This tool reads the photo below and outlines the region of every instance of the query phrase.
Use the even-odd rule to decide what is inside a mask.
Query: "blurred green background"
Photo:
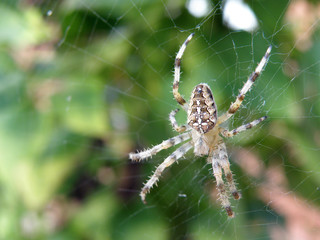
[[[209,1],[211,10],[205,16],[198,18],[189,13],[184,0],[117,0],[60,0],[6,0],[0,2],[0,171],[0,239],[216,239],[318,239],[320,232],[320,163],[319,159],[320,141],[320,97],[320,62],[319,1],[278,1],[274,0],[246,1],[257,17],[259,28],[252,32],[235,31],[223,24],[223,1]],[[190,153],[166,172],[159,183],[147,197],[148,205],[143,205],[138,196],[142,185],[155,168],[173,149],[161,152],[150,160],[132,164],[128,159],[129,152],[147,148],[175,135],[168,121],[168,113],[178,106],[172,97],[173,66],[175,55],[183,41],[192,32],[196,33],[183,58],[181,92],[187,98],[195,85],[203,81],[211,85],[220,114],[227,109],[269,45],[273,46],[271,58],[262,75],[248,94],[242,107],[226,126],[231,129],[265,115],[269,116],[268,120],[254,129],[226,141],[235,178],[243,196],[239,202],[231,201],[237,217],[229,220],[219,204],[211,169],[204,158],[196,158]],[[185,123],[186,113],[179,112],[177,116],[179,123]]]

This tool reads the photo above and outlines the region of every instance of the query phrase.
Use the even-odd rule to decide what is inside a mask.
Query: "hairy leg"
[[[185,100],[180,94],[178,90],[179,90],[180,72],[181,59],[184,52],[188,44],[192,38],[194,34],[195,33],[191,33],[182,45],[177,53],[174,65],[174,76],[173,89],[173,93],[174,97],[179,104],[187,111],[188,105]]]
[[[222,205],[226,211],[229,217],[234,217],[234,214],[232,210],[227,191],[226,190],[224,182],[222,178],[222,171],[219,158],[219,153],[218,149],[214,151],[213,151],[211,155],[211,156],[208,157],[208,162],[212,162],[213,174],[216,180],[217,187],[219,194],[219,201],[220,199]]]
[[[226,130],[221,128],[221,132],[222,136],[227,137],[232,137],[237,134],[241,132],[245,131],[252,128],[253,127],[257,125],[263,121],[268,117],[266,116],[265,116],[243,125],[237,128],[230,131]]]
[[[166,140],[159,144],[151,148],[141,152],[137,153],[129,153],[129,158],[134,161],[139,161],[152,156],[156,154],[162,150],[167,149],[171,147],[187,140],[190,139],[190,136],[188,132],[182,134]]]
[[[174,110],[170,113],[169,118],[170,121],[174,130],[180,133],[186,131],[187,127],[185,125],[179,126],[175,118],[176,113],[180,110],[179,109],[175,109],[177,110]]]
[[[170,166],[185,154],[192,148],[192,144],[189,142],[187,143],[186,143],[180,147],[175,151],[160,164],[157,168],[154,173],[144,186],[141,191],[140,195],[143,202],[146,204],[146,200],[145,199],[147,194],[153,186],[159,179],[165,169]]]
[[[238,191],[236,187],[236,185],[233,178],[233,175],[230,169],[230,163],[228,159],[228,156],[226,146],[224,142],[222,140],[219,145],[217,150],[219,155],[219,162],[221,167],[223,168],[226,180],[227,180],[229,189],[235,200],[236,199],[237,200],[241,198],[241,194]]]
[[[231,104],[231,105],[228,110],[225,114],[218,118],[218,123],[216,124],[220,124],[224,122],[232,116],[239,108],[241,104],[245,97],[245,94],[248,92],[255,81],[258,78],[262,71],[264,67],[267,64],[270,54],[272,46],[269,46],[265,54],[259,63],[255,70],[249,77],[247,81],[244,85],[239,94],[235,102]]]

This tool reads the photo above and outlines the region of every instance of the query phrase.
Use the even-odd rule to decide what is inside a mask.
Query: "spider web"
[[[0,35],[7,56],[3,57],[7,66],[0,70],[4,76],[2,91],[3,114],[0,127],[7,142],[1,141],[3,154],[1,178],[3,206],[11,206],[2,211],[0,219],[11,217],[9,221],[2,220],[2,237],[39,239],[43,236],[48,239],[258,239],[319,239],[320,219],[319,191],[320,175],[319,149],[320,144],[319,119],[320,45],[318,4],[302,0],[289,2],[267,1],[250,1],[247,6],[256,15],[257,25],[253,31],[239,31],[227,20],[223,21],[227,2],[215,1],[198,1],[208,4],[201,17],[192,16],[195,5],[181,1],[141,1],[66,0],[62,1],[27,1],[2,3],[8,25],[1,28],[17,33]],[[195,85],[202,82],[210,85],[214,95],[219,115],[223,114],[235,99],[244,83],[260,61],[269,45],[273,46],[269,62],[235,115],[223,125],[230,130],[266,115],[268,119],[257,126],[226,141],[232,171],[243,199],[231,201],[236,217],[229,220],[219,202],[211,166],[206,163],[206,159],[195,157],[191,151],[164,173],[159,182],[147,196],[148,205],[142,204],[139,197],[141,187],[155,169],[175,148],[168,149],[141,163],[129,163],[128,152],[148,148],[176,135],[168,121],[170,111],[179,107],[172,96],[173,66],[175,55],[186,37],[192,32],[196,33],[182,59],[182,72],[179,92],[187,99]],[[181,111],[176,116],[180,125],[186,122],[186,114]],[[21,227],[18,233],[14,227],[15,223]]]

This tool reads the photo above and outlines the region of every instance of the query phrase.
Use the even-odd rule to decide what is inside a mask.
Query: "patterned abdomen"
[[[193,91],[190,99],[190,103],[188,113],[188,125],[200,133],[204,134],[211,130],[215,125],[217,121],[217,110],[215,102],[210,87],[206,84],[203,83],[196,86]]]

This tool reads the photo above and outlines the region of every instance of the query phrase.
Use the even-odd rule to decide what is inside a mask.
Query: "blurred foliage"
[[[279,224],[287,219],[282,213],[268,208],[268,203],[257,196],[257,188],[263,185],[264,180],[247,175],[241,165],[233,164],[232,168],[244,197],[235,206],[237,217],[229,222],[216,201],[215,188],[210,166],[205,165],[205,159],[194,159],[192,153],[166,173],[158,187],[152,190],[147,207],[140,202],[139,193],[142,184],[158,163],[170,153],[165,151],[144,164],[133,164],[128,161],[128,152],[154,145],[174,135],[167,120],[168,112],[177,107],[171,92],[173,62],[176,51],[189,33],[195,30],[196,34],[184,56],[181,92],[188,94],[197,83],[208,82],[212,87],[220,113],[234,100],[238,90],[263,55],[269,43],[274,46],[270,61],[261,78],[246,98],[244,106],[230,124],[230,129],[267,114],[270,120],[262,126],[228,142],[231,159],[235,161],[237,148],[233,144],[253,152],[266,166],[276,164],[283,166],[289,189],[319,207],[320,164],[318,160],[320,141],[319,120],[320,112],[319,95],[320,85],[319,77],[320,35],[315,23],[319,21],[316,14],[308,23],[298,20],[288,1],[251,1],[250,5],[259,19],[260,29],[255,33],[234,32],[223,25],[221,18],[221,2],[213,1],[214,13],[205,19],[198,19],[189,14],[183,1],[140,1],[70,0],[56,1],[8,0],[0,2],[0,92],[1,115],[0,120],[0,239],[221,239],[246,239],[269,238],[268,227],[261,227],[275,222]],[[310,6],[320,6],[316,1],[304,2]],[[178,121],[183,122],[186,115],[178,113]]]

